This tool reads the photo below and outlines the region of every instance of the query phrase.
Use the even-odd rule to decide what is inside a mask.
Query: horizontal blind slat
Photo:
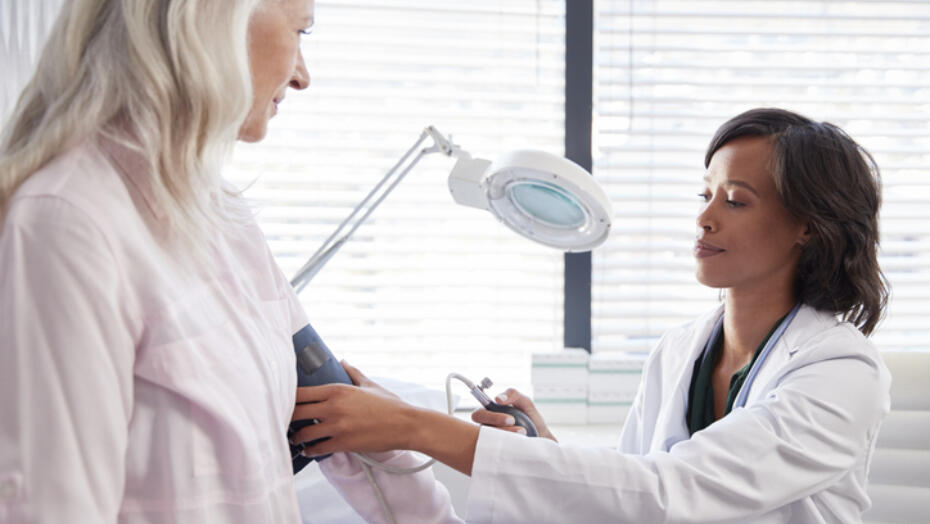
[[[229,174],[236,183],[249,186],[244,195],[257,205],[257,216],[282,271],[291,275],[399,158],[427,125],[434,125],[473,155],[492,160],[501,152],[526,147],[561,152],[564,140],[564,3],[560,0],[479,0],[465,3],[406,0],[391,2],[317,0],[317,29],[302,43],[313,83],[306,93],[288,93],[262,145],[238,147]],[[529,353],[557,349],[562,341],[562,254],[528,241],[499,225],[488,213],[455,205],[445,181],[455,161],[433,154],[417,166],[312,281],[300,297],[311,321],[337,355],[351,360],[370,376],[389,376],[441,388],[446,374],[453,370],[468,376],[496,373],[495,379],[526,389],[529,378]]]
[[[688,203],[702,182],[704,149],[719,124],[752,106],[780,106],[841,126],[874,154],[882,173],[884,192],[881,225],[880,263],[893,288],[886,319],[879,327],[874,340],[884,349],[930,348],[930,329],[924,320],[930,288],[930,234],[925,233],[930,216],[930,105],[927,96],[930,83],[930,32],[926,31],[930,4],[909,2],[867,2],[783,1],[767,2],[673,1],[647,4],[600,0],[596,12],[594,174],[605,187],[615,207],[615,224],[610,241],[594,253],[592,324],[595,351],[649,348],[665,328],[692,320],[699,313],[717,306],[717,293],[696,283],[690,247],[694,240],[699,203]]]

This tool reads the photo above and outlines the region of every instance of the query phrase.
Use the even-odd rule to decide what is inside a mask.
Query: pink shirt
[[[15,194],[0,232],[0,458],[0,523],[300,523],[285,431],[295,402],[296,376],[291,334],[308,322],[293,291],[272,258],[262,234],[253,222],[232,233],[216,232],[208,248],[211,265],[201,268],[163,246],[159,212],[133,177],[143,176],[142,169],[125,150],[83,144],[58,157],[26,181]],[[455,521],[446,491],[428,473],[403,477],[378,475],[399,521],[428,522]],[[373,523],[383,518],[355,458],[340,454],[322,463],[322,470],[360,514]],[[389,455],[393,463],[416,463],[407,453]]]

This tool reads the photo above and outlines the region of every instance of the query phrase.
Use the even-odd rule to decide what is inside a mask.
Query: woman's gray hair
[[[150,163],[148,172],[133,175],[148,176],[154,202],[164,214],[169,232],[184,243],[199,244],[208,228],[242,216],[241,199],[223,189],[220,171],[252,102],[247,45],[248,19],[261,0],[70,0],[64,4],[47,41],[33,77],[22,92],[0,139],[0,217],[5,215],[14,191],[30,176],[66,148],[86,140],[112,139],[139,152]]]

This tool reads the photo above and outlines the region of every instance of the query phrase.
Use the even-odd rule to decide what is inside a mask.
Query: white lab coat
[[[664,336],[645,364],[642,382],[622,434],[619,450],[563,446],[544,439],[530,439],[491,428],[481,428],[473,468],[467,518],[469,522],[675,523],[679,522],[856,523],[870,504],[866,491],[868,469],[879,427],[890,406],[890,376],[876,349],[851,325],[805,305],[777,343],[752,386],[746,404],[689,438],[685,415],[694,362],[698,357],[722,308]]]

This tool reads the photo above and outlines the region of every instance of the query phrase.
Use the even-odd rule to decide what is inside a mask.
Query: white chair
[[[915,523],[930,522],[930,352],[887,352],[882,355],[892,375],[891,411],[884,422],[878,438],[869,476],[868,491],[874,506],[862,516],[866,524]]]

